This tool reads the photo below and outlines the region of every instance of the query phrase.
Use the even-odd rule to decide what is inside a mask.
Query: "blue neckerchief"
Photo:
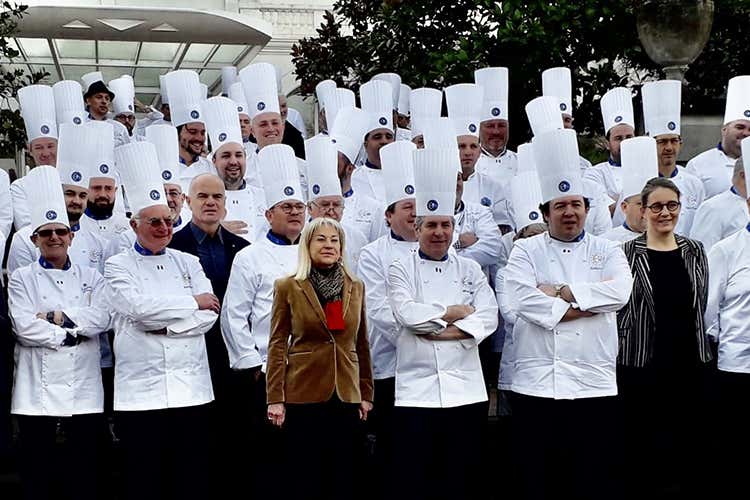
[[[182,223],[182,221],[181,216],[178,216],[178,219],[174,222],[173,223],[173,227],[177,227],[181,225]]]
[[[406,241],[406,240],[395,233],[394,233],[392,229],[391,228],[390,233],[391,238],[397,241]]]
[[[187,164],[183,158],[182,157],[178,157],[178,161],[182,164],[187,166]]]
[[[267,234],[267,239],[275,244],[284,246],[293,245],[294,243],[284,236],[278,235],[269,230]]]
[[[134,244],[134,249],[140,254],[146,256],[159,255],[163,255],[166,253],[166,249],[163,249],[155,254],[149,250],[143,247],[136,241]]]
[[[719,142],[716,147],[717,147],[718,150],[724,152],[724,150],[721,142]]]
[[[746,227],[747,230],[750,231],[750,223],[748,223],[748,225]]]
[[[623,227],[627,230],[633,232],[635,232],[628,226],[627,222],[623,222],[622,227]]]
[[[186,166],[189,166],[193,164],[197,162],[200,156],[201,155],[198,155],[194,156],[192,161],[190,165],[187,164],[181,156],[178,157],[180,163]]]
[[[463,211],[465,207],[463,201],[461,200],[458,206],[454,210],[454,214],[457,214]]]
[[[608,163],[612,166],[616,167],[620,167],[622,166],[620,162],[617,162],[612,159],[611,156],[608,159]]]
[[[425,254],[420,250],[418,250],[419,257],[425,260],[433,261],[438,262],[447,261],[449,257],[447,253],[441,258],[439,259],[434,259],[430,257]]]
[[[88,207],[84,210],[85,215],[86,215],[92,219],[97,220],[106,220],[112,217],[113,214],[100,216],[92,213],[89,209]]]
[[[352,187],[349,190],[342,194],[344,198],[348,198],[352,196],[354,192]]]
[[[561,240],[557,238],[556,238],[550,234],[551,238],[564,243],[575,243],[579,242],[583,240],[585,236],[585,230],[583,230],[577,237],[572,240],[568,241]]]
[[[669,177],[672,178],[676,177],[678,174],[678,168],[679,167],[675,166],[674,170],[670,175]],[[665,177],[660,173],[657,175],[661,178]]]
[[[76,231],[80,230],[80,222],[73,224],[70,226],[70,230],[73,232],[78,232]]]
[[[45,269],[54,269],[54,266],[50,263],[42,256],[40,256],[38,261],[41,266]],[[63,267],[62,270],[66,270],[70,269],[71,265],[71,260],[70,262],[69,256],[66,260],[66,262]]]
[[[737,191],[735,186],[732,186],[730,189],[731,192],[740,197],[742,196],[737,192]]]
[[[365,160],[365,166],[372,169],[380,170],[380,167],[377,166],[373,164],[367,160]]]

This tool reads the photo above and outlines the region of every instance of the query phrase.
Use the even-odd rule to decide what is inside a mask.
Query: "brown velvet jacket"
[[[324,311],[309,280],[299,281],[292,277],[276,280],[275,285],[267,363],[267,403],[312,403],[328,401],[335,392],[342,402],[359,403],[363,400],[373,401],[374,393],[372,369],[366,325],[364,287],[362,282],[352,280],[345,275],[342,296],[345,327],[343,331],[332,332],[328,329]]]

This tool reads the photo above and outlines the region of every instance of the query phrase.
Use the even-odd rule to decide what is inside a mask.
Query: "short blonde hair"
[[[300,238],[298,248],[298,265],[294,278],[299,281],[303,281],[308,278],[312,267],[312,262],[309,249],[309,246],[315,233],[322,227],[327,226],[332,227],[337,231],[340,244],[341,264],[346,275],[355,282],[356,278],[350,271],[346,263],[345,254],[345,233],[343,228],[339,222],[333,219],[325,217],[321,217],[313,220],[306,224]]]

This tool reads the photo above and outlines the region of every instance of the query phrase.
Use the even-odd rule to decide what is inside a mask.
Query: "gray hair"
[[[417,216],[415,220],[415,225],[417,230],[418,229],[423,225],[424,221],[427,216]],[[451,221],[453,226],[455,226],[455,219],[452,215],[451,217]]]

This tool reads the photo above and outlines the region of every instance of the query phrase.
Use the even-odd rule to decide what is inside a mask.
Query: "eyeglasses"
[[[673,213],[680,209],[681,203],[678,201],[670,201],[666,203],[654,203],[646,207],[650,209],[652,213],[657,214],[661,213],[666,206],[668,212]]]
[[[172,227],[175,219],[172,217],[165,217],[163,218],[153,217],[151,218],[144,219],[144,222],[148,224],[153,228],[158,228],[163,224],[167,227]]]
[[[325,211],[330,210],[338,211],[343,210],[344,206],[342,202],[326,202],[320,203],[313,201],[310,203],[316,206]]]
[[[275,208],[279,208],[283,213],[288,215],[294,212],[305,212],[305,205],[302,203],[291,204],[289,203],[284,203],[275,206]]]
[[[47,238],[51,237],[53,233],[58,236],[65,236],[70,233],[70,229],[66,228],[57,228],[53,229],[45,229],[37,231],[34,233],[40,237]]]

